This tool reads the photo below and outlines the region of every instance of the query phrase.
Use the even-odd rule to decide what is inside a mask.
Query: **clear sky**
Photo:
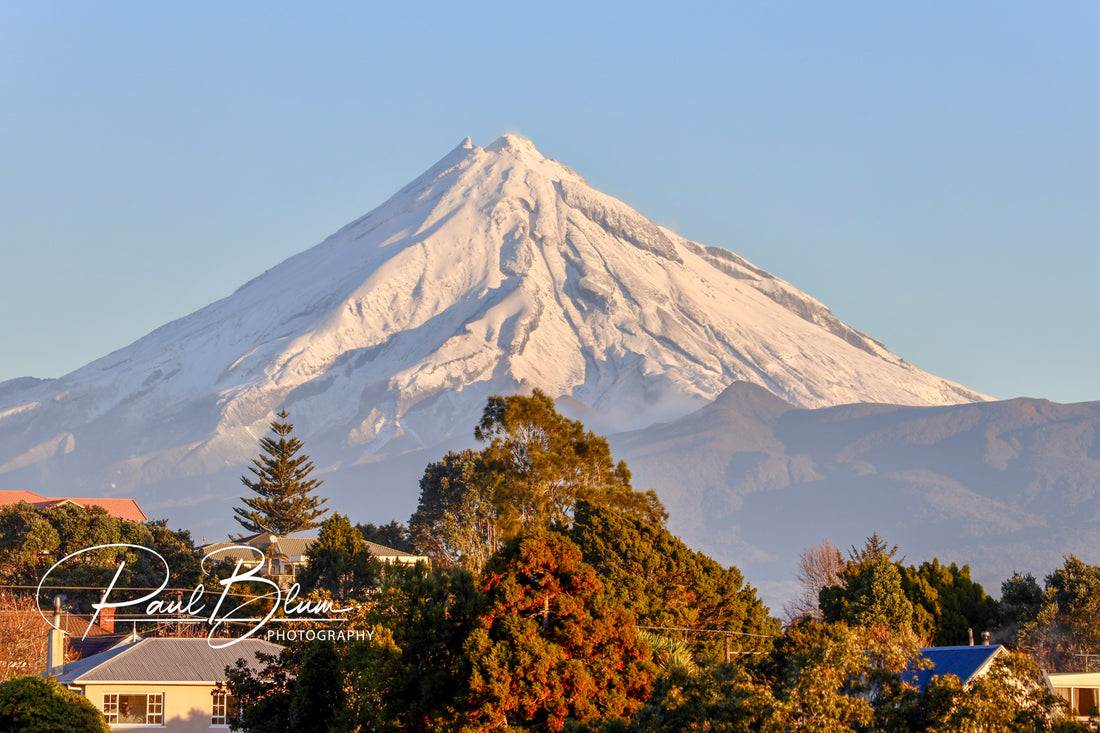
[[[828,304],[838,316],[924,369],[1000,398],[1028,395],[1064,402],[1098,400],[1100,232],[1100,6],[1096,2],[579,3],[143,2],[0,3],[0,378],[60,376],[218,298],[381,203],[469,135],[482,147],[508,130],[520,132],[603,190],[690,239],[729,248]]]

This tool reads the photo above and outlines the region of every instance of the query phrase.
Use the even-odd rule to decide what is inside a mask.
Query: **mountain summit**
[[[321,444],[328,471],[468,435],[488,395],[540,388],[600,430],[621,430],[682,416],[713,400],[733,382],[755,383],[799,408],[862,402],[934,405],[982,401],[984,396],[910,366],[875,340],[838,321],[823,304],[725,249],[696,244],[654,224],[624,203],[593,189],[571,169],[540,154],[531,141],[510,133],[483,149],[466,140],[382,205],[310,249],[258,276],[232,294],[58,380],[14,380],[0,385],[0,485],[39,490],[131,491],[154,482],[237,470],[253,454],[275,411],[285,406],[315,452]],[[236,495],[240,487],[220,480],[207,482],[211,496]]]

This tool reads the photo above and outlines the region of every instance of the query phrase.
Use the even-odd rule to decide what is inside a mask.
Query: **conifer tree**
[[[311,495],[323,481],[307,478],[315,466],[306,454],[297,455],[302,447],[301,441],[291,435],[293,428],[286,410],[282,410],[271,425],[272,435],[260,440],[261,454],[248,468],[254,477],[242,476],[241,482],[259,496],[252,498],[240,497],[247,508],[235,507],[236,519],[249,533],[268,532],[281,536],[319,526],[318,520],[329,510],[320,507],[328,500]]]

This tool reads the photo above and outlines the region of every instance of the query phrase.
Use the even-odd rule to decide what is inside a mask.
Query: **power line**
[[[641,630],[685,631],[684,632],[702,633],[731,636],[744,636],[758,638],[780,638],[780,635],[771,635],[713,629],[703,629],[684,627],[650,626],[635,626]]]

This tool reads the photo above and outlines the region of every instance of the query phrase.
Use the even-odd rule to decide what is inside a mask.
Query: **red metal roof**
[[[105,510],[110,515],[117,518],[138,521],[147,521],[147,518],[133,498],[72,497],[44,497],[28,491],[16,490],[14,491],[0,491],[0,507],[16,504],[22,501],[28,502],[38,509],[43,509],[61,504],[65,502],[71,502],[84,507],[99,506]]]

